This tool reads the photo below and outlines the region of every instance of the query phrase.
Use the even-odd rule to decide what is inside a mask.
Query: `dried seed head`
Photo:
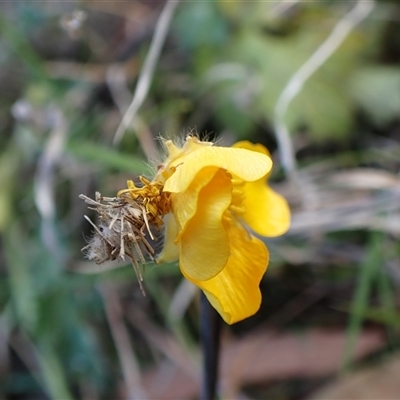
[[[92,260],[99,264],[109,260],[120,258],[125,261],[125,256],[129,257],[136,273],[143,293],[142,278],[140,266],[144,266],[146,259],[154,260],[154,250],[146,237],[154,238],[150,228],[154,227],[159,231],[163,224],[163,216],[169,212],[170,208],[169,194],[162,191],[163,187],[160,182],[151,182],[140,176],[143,187],[137,188],[131,180],[127,184],[128,188],[120,191],[115,198],[102,197],[100,193],[96,192],[95,201],[84,195],[78,196],[89,204],[88,208],[96,211],[98,215],[98,221],[97,225],[91,221],[89,217],[85,217],[94,229],[92,237],[88,240],[88,244],[82,249],[87,259]]]

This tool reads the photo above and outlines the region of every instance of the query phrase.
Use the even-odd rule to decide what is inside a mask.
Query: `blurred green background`
[[[92,229],[82,216],[90,213],[78,194],[112,196],[141,173],[151,178],[151,169],[161,158],[159,137],[180,138],[192,130],[226,145],[245,138],[269,147],[275,162],[271,185],[289,200],[293,215],[292,228],[284,237],[267,241],[271,254],[270,268],[262,283],[263,305],[255,316],[233,326],[224,327],[220,392],[223,399],[275,399],[350,398],[348,387],[355,389],[355,398],[367,398],[357,389],[381,399],[399,391],[400,314],[398,310],[400,278],[400,176],[400,7],[396,1],[371,1],[362,21],[349,30],[341,45],[311,75],[282,116],[297,160],[295,171],[286,173],[275,131],[277,102],[291,78],[361,2],[316,1],[312,2],[184,1],[177,5],[148,94],[136,117],[118,145],[113,145],[114,134],[130,101],[164,3],[147,1],[102,2],[95,1],[47,2],[18,1],[0,4],[0,398],[19,399],[197,399],[201,364],[198,337],[198,294],[181,276],[177,264],[145,267],[144,276],[147,296],[141,294],[132,266],[121,263],[98,265],[84,260],[80,251]]]

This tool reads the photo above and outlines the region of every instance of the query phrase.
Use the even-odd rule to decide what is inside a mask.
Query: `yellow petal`
[[[242,217],[249,227],[257,233],[263,236],[272,237],[278,236],[284,234],[289,229],[290,223],[290,210],[287,201],[280,195],[274,191],[265,183],[264,178],[258,181],[245,184],[243,188],[244,195],[243,204],[245,211]]]
[[[254,182],[246,183],[243,188],[244,196],[244,200],[243,205],[245,209],[245,213],[243,216],[244,221],[257,233],[263,236],[272,237],[282,235],[289,229],[290,223],[290,210],[287,201],[280,195],[271,189],[267,184],[264,178]],[[237,148],[243,148],[264,154],[270,155],[269,151],[261,144],[253,144],[248,141],[242,141],[234,144],[232,147]]]
[[[207,281],[195,280],[184,274],[189,280],[202,289],[210,302],[228,324],[232,324],[248,317],[256,313],[260,307],[261,301],[261,294],[259,288],[260,282],[267,268],[269,257],[268,250],[263,242],[256,238],[250,235],[239,225],[235,225],[232,221],[227,229],[231,248],[231,254],[225,268],[217,275],[213,278]]]
[[[203,147],[208,147],[213,146],[213,142],[201,141],[197,137],[188,135],[186,138],[185,142],[182,147],[178,147],[170,140],[165,142],[166,149],[167,147],[168,155],[167,162],[170,163],[180,157],[191,152]]]
[[[164,234],[164,241],[163,248],[160,254],[157,256],[156,261],[158,263],[171,262],[177,260],[179,257],[179,247],[174,243],[175,239],[178,234],[178,227],[176,222],[172,214],[169,214],[164,217],[164,227],[165,225]]]
[[[177,169],[165,182],[164,191],[173,193],[184,192],[189,186],[192,181],[199,171],[206,167],[215,167],[223,169],[245,181],[254,181],[263,177],[269,172],[272,167],[272,160],[266,155],[261,153],[239,148],[207,147],[199,147],[199,148],[171,162],[168,167]]]
[[[174,144],[172,140],[169,140],[165,141],[165,146],[168,152],[168,158],[172,160],[173,159],[175,159],[181,156],[184,151],[183,149],[178,147]]]
[[[237,142],[230,147],[235,148],[240,148],[249,150],[263,154],[264,154],[271,158],[271,155],[268,149],[263,145],[259,143],[251,143],[250,141],[244,140],[245,141],[241,141]],[[272,171],[272,167],[271,169],[266,176],[266,179],[268,179]]]
[[[197,137],[188,135],[184,144],[180,147],[176,146],[171,140],[168,140],[164,143],[168,153],[167,157],[164,161],[159,167],[156,177],[156,180],[164,181],[169,178],[175,170],[175,165],[179,165],[182,161],[182,157],[186,157],[186,155],[200,148],[205,147],[209,147],[214,144],[211,142],[200,141]]]
[[[261,144],[257,143],[258,144],[251,143],[250,141],[244,140],[245,141],[241,141],[237,142],[230,147],[235,148],[239,148],[246,149],[260,153],[264,154],[270,157],[270,153],[266,147]]]
[[[217,170],[209,184],[202,188],[198,196],[196,212],[194,216],[189,220],[183,232],[179,237],[180,255],[180,264],[183,272],[192,279],[206,280],[210,279],[219,273],[225,265],[228,259],[230,251],[229,242],[222,219],[224,213],[230,205],[232,193],[231,184],[231,176],[222,170]],[[175,218],[179,221],[179,209],[175,209]]]
[[[197,174],[186,191],[178,193],[172,193],[171,196],[172,209],[180,231],[184,231],[187,223],[195,214],[198,206],[198,197],[201,190],[211,182],[218,169],[214,167],[206,167]]]

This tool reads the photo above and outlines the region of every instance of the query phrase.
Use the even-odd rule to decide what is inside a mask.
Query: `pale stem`
[[[327,60],[340,46],[356,26],[366,18],[374,8],[374,0],[369,1],[359,0],[356,4],[335,26],[329,36],[311,56],[293,75],[282,92],[277,102],[275,110],[275,119],[274,126],[282,165],[287,174],[292,175],[296,169],[296,161],[292,142],[289,131],[285,123],[284,118],[289,105],[300,92],[307,81]]]
[[[143,103],[148,93],[149,89],[160,54],[167,35],[170,24],[179,0],[168,0],[161,13],[156,25],[154,35],[151,42],[149,50],[139,75],[133,98],[120,123],[115,134],[113,142],[114,144],[118,144],[121,140],[126,130],[133,120],[139,109]]]

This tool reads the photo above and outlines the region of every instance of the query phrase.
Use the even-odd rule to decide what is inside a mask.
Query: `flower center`
[[[141,175],[139,178],[143,186],[138,188],[131,179],[127,181],[127,188],[119,191],[117,197],[122,198],[129,202],[133,202],[137,204],[143,205],[144,209],[145,209],[149,224],[155,226],[160,230],[163,224],[163,217],[171,211],[171,204],[170,193],[164,192],[163,190],[164,184],[159,181],[150,181]]]

